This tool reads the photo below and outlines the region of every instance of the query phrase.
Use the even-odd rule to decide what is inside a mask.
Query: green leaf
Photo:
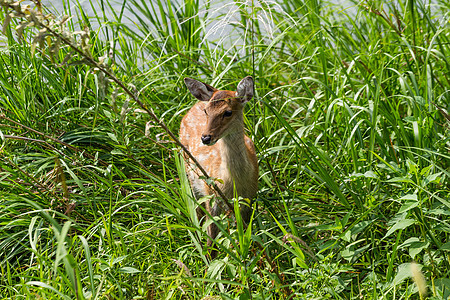
[[[435,283],[437,294],[440,298],[438,299],[449,299],[450,295],[450,279],[448,278],[440,278],[435,280]]]
[[[345,259],[349,261],[353,258],[354,254],[354,252],[356,251],[352,250],[352,247],[349,247],[347,248],[342,251],[341,252],[341,256]]]
[[[408,194],[406,195],[405,195],[398,199],[399,201],[404,200],[412,200],[417,201],[418,199],[417,194]]]
[[[428,175],[423,181],[422,184],[423,188],[424,187],[428,185],[430,183],[439,183],[441,179],[440,175],[443,173],[441,172],[437,173]]]
[[[413,260],[414,258],[415,260],[416,255],[420,253],[424,249],[428,248],[429,244],[429,242],[413,242],[409,248],[409,254]]]
[[[440,250],[446,251],[450,251],[450,241],[448,242],[444,243],[446,244],[441,245]]]
[[[408,159],[406,162],[406,164],[408,168],[408,172],[412,174],[416,174],[418,173],[417,164],[416,164],[410,160]]]
[[[401,248],[408,248],[409,254],[413,260],[414,258],[415,260],[416,255],[420,253],[421,251],[429,246],[429,242],[423,241],[425,242],[420,241],[418,237],[412,237],[407,240],[398,247]]]
[[[399,265],[397,270],[398,270],[395,276],[391,285],[391,286],[395,286],[398,285],[408,278],[411,277],[411,263],[406,263]]]
[[[394,177],[394,178],[387,180],[387,182],[392,183],[397,183],[395,182],[404,183],[410,183],[414,184],[414,181],[407,177]]]
[[[38,281],[30,281],[25,284],[28,285],[29,285],[41,287],[52,291],[53,292],[58,295],[63,299],[72,299],[72,298],[68,296],[63,294],[59,291],[53,287],[45,283]]]
[[[366,251],[371,245],[366,245],[355,250],[354,249],[354,245],[348,247],[342,251],[341,252],[342,257],[348,261],[350,261],[349,262],[353,260],[353,261],[357,259],[358,255]]]
[[[383,238],[383,239],[388,237],[389,236],[394,232],[397,230],[406,228],[411,225],[415,223],[415,220],[411,219],[403,219],[405,220],[401,220],[391,227]]]
[[[398,212],[399,214],[407,211],[418,206],[419,205],[419,201],[406,201],[401,207]]]
[[[420,240],[420,239],[416,237],[412,237],[408,239],[399,246],[399,248],[409,247],[412,243],[417,242],[421,241]]]
[[[120,150],[118,149],[113,149],[111,152],[112,155],[127,155]]]
[[[85,238],[84,236],[78,235],[77,237],[79,238],[81,242],[84,249],[87,267],[88,267],[88,273],[91,286],[90,287],[91,291],[95,298],[96,292],[94,280],[94,273],[92,265],[91,255],[88,242]]]
[[[450,216],[450,210],[439,208],[434,209],[430,210],[426,213],[428,214],[439,215]]]
[[[123,267],[119,268],[119,270],[120,273],[124,273],[131,274],[140,273],[141,271],[135,268],[131,267]]]
[[[111,133],[107,133],[107,134],[110,138],[112,140],[117,143],[119,143],[119,142],[115,134]]]
[[[366,171],[363,175],[364,177],[369,178],[376,178],[374,179],[378,178],[377,174],[372,171]]]
[[[350,231],[351,231],[352,235],[354,235],[362,231],[369,225],[375,221],[373,220],[369,220],[367,221],[363,221],[356,224],[353,227]]]

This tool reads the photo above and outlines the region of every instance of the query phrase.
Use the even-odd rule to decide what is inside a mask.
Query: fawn
[[[227,198],[231,199],[236,195],[250,199],[256,196],[258,181],[258,164],[254,145],[252,141],[244,132],[243,110],[246,102],[252,99],[254,82],[251,76],[247,76],[237,85],[237,92],[224,90],[218,90],[207,84],[190,78],[183,79],[189,91],[201,102],[196,103],[182,119],[179,134],[181,143],[185,145],[206,171],[211,178],[218,179],[217,184]],[[186,158],[186,170],[195,198],[199,199],[207,195],[214,195],[215,191],[206,184],[204,180],[199,178],[200,173],[193,163]],[[218,227],[213,223],[207,228],[208,240],[208,246],[211,246],[218,233]],[[206,200],[205,207],[207,212],[213,217],[219,215],[221,210],[216,200],[213,206]],[[243,220],[248,223],[252,213],[252,208],[244,203],[239,206]],[[199,219],[205,215],[199,207],[197,213]]]

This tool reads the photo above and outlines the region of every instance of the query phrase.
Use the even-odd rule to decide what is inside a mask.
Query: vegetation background
[[[30,4],[25,16],[9,16],[17,7],[3,0],[0,63],[0,293],[2,299],[420,299],[448,299],[450,295],[450,183],[450,114],[450,1],[350,1],[346,7],[320,0],[236,1],[217,5],[196,1],[126,0],[118,11],[110,0],[92,4],[94,15],[88,16],[80,7],[64,4],[65,14],[77,17],[67,20],[58,15],[51,24],[59,35],[70,37],[85,54],[80,54],[33,22],[30,11],[47,13],[37,0]],[[97,67],[104,66],[176,133],[182,117],[195,101],[183,84],[184,76],[200,79],[222,89],[234,89],[241,78],[251,74],[256,82],[256,96],[246,109],[245,124],[257,148],[260,170],[260,187],[252,225],[246,230],[225,216],[215,221],[223,228],[218,240],[219,256],[213,261],[207,260],[206,236],[194,213],[194,207],[180,157],[180,150],[163,128],[149,116],[136,101]],[[125,8],[132,13],[132,23],[124,17]]]

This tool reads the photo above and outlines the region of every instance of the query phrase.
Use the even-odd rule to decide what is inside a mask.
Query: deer
[[[237,91],[219,90],[203,82],[189,78],[184,79],[185,84],[192,95],[199,100],[187,113],[181,121],[179,133],[180,142],[187,148],[212,179],[216,180],[217,185],[227,199],[232,199],[236,195],[246,199],[254,199],[258,189],[258,163],[254,143],[244,132],[244,122],[243,111],[246,103],[253,98],[254,81],[250,75],[238,82]],[[185,155],[184,157],[186,171],[194,196],[197,200],[208,195],[219,197],[214,189],[206,183],[195,164]],[[201,204],[211,217],[219,216],[223,211],[217,200],[212,206],[209,200]],[[220,229],[212,222],[207,228],[208,241],[207,245],[210,249]],[[240,211],[243,221],[248,224],[252,214],[252,207],[247,203],[240,203]],[[196,211],[199,220],[206,216],[200,207]],[[210,253],[212,259],[216,255],[214,251]]]

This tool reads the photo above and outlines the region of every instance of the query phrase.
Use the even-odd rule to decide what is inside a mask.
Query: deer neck
[[[249,160],[249,156],[247,148],[245,141],[245,136],[243,124],[243,119],[242,124],[239,126],[229,134],[223,137],[219,140],[221,149],[222,161],[222,165],[221,167],[223,175],[223,178],[228,178],[235,181],[241,181],[245,175],[249,173],[251,167],[251,163]]]
[[[243,122],[243,118],[239,117],[236,124],[230,133],[226,135],[220,139],[221,143],[221,150],[223,157],[225,160],[227,165],[231,166],[235,164],[239,160],[245,159],[247,156],[245,141],[245,138]]]
[[[222,138],[222,142],[221,149],[223,156],[227,162],[228,166],[234,164],[234,161],[238,159],[242,159],[244,154],[247,155],[245,143],[245,137],[243,129],[238,132],[234,132]]]
[[[223,179],[223,184],[221,187],[228,198],[233,198],[236,192],[240,196],[247,198],[252,198],[255,193],[255,187],[252,185],[254,177],[255,167],[250,160],[249,152],[245,140],[245,136],[243,126],[242,129],[236,131],[223,137],[219,140],[221,143],[221,155],[222,159],[219,178]]]

